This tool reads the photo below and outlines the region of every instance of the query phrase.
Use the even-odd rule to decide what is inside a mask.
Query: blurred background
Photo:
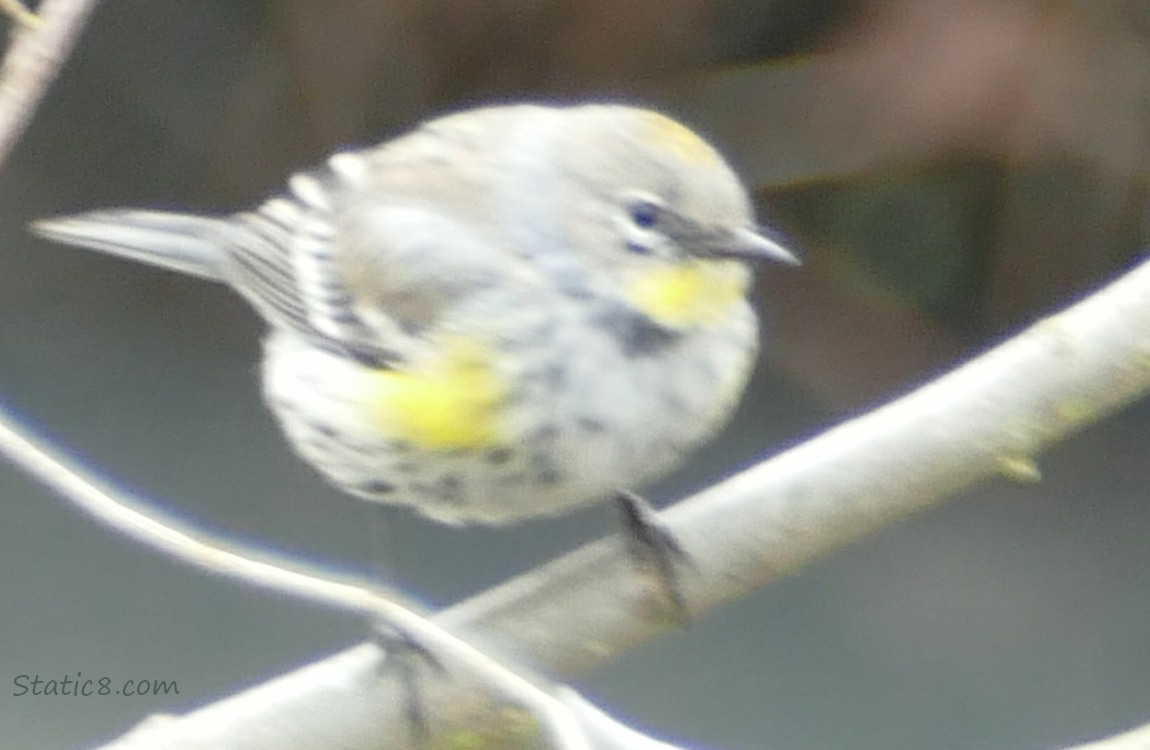
[[[343,145],[371,145],[433,114],[496,101],[618,99],[660,107],[713,139],[757,188],[761,217],[787,236],[806,260],[801,270],[768,269],[756,294],[765,318],[765,350],[752,388],[731,427],[688,466],[646,493],[658,502],[670,501],[917,385],[1131,267],[1145,244],[1146,169],[1150,160],[1150,4],[1144,0],[510,0],[468,3],[451,0],[119,0],[99,10],[0,182],[0,396],[40,430],[180,517],[230,535],[346,570],[367,570],[375,556],[361,506],[328,488],[291,454],[258,400],[259,323],[240,301],[213,285],[33,240],[24,225],[37,216],[116,204],[223,211],[250,206],[279,187],[285,175]],[[1150,720],[1150,461],[1146,461],[1150,406],[1142,403],[1042,456],[1043,483],[989,483],[581,679],[579,685],[622,718],[676,741],[713,748],[1030,750],[1081,742]],[[365,639],[368,624],[187,571],[99,528],[0,463],[0,724],[7,745],[51,749],[94,745],[156,711],[181,712]],[[611,529],[611,514],[593,510],[503,530],[456,530],[406,516],[391,535],[400,579],[429,605],[449,604]],[[179,696],[82,698],[15,696],[18,675],[77,676],[177,681]]]

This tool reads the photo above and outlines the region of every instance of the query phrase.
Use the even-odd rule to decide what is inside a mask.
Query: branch
[[[663,517],[695,563],[682,582],[686,599],[698,614],[828,554],[988,476],[1036,479],[1033,457],[1044,448],[1150,390],[1150,262],[1065,312],[1051,317],[942,378],[866,416],[852,420],[669,509]],[[620,542],[610,538],[585,547],[444,612],[435,621],[481,645],[485,653],[507,653],[562,677],[589,668],[673,626],[654,592],[635,575]],[[365,644],[169,722],[161,740],[148,731],[148,747],[238,749],[296,746],[367,748],[404,746],[403,734],[380,711],[395,699],[376,669],[378,650]],[[498,721],[487,703],[477,712],[475,685],[438,680],[435,720]]]
[[[44,0],[35,16],[27,17],[20,15],[23,24],[5,55],[0,71],[0,165],[2,165],[25,129],[33,113],[70,52],[97,0]]]

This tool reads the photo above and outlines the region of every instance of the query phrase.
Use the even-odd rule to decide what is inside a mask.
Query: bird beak
[[[770,260],[792,266],[802,265],[799,258],[776,241],[760,232],[742,228],[736,228],[725,233],[719,246],[714,248],[713,256],[752,261]]]

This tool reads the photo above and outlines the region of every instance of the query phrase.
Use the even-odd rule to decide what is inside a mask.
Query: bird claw
[[[630,556],[638,569],[654,576],[663,595],[678,620],[685,621],[690,619],[680,581],[680,570],[683,565],[692,563],[690,557],[652,506],[645,499],[633,492],[624,490],[616,492],[614,499],[624,530]]]
[[[446,674],[446,668],[427,646],[406,631],[387,623],[377,622],[372,628],[373,639],[384,652],[386,657],[381,665],[381,672],[385,670],[394,671],[399,682],[403,697],[403,713],[414,745],[426,744],[430,738],[430,725],[426,703],[421,684],[422,677],[419,673],[419,665],[429,666],[440,674]]]

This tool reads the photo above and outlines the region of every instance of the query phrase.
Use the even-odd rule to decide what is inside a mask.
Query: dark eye
[[[635,225],[641,228],[646,229],[652,228],[658,221],[660,213],[660,206],[652,201],[648,200],[637,200],[629,206],[629,214],[632,221]]]

